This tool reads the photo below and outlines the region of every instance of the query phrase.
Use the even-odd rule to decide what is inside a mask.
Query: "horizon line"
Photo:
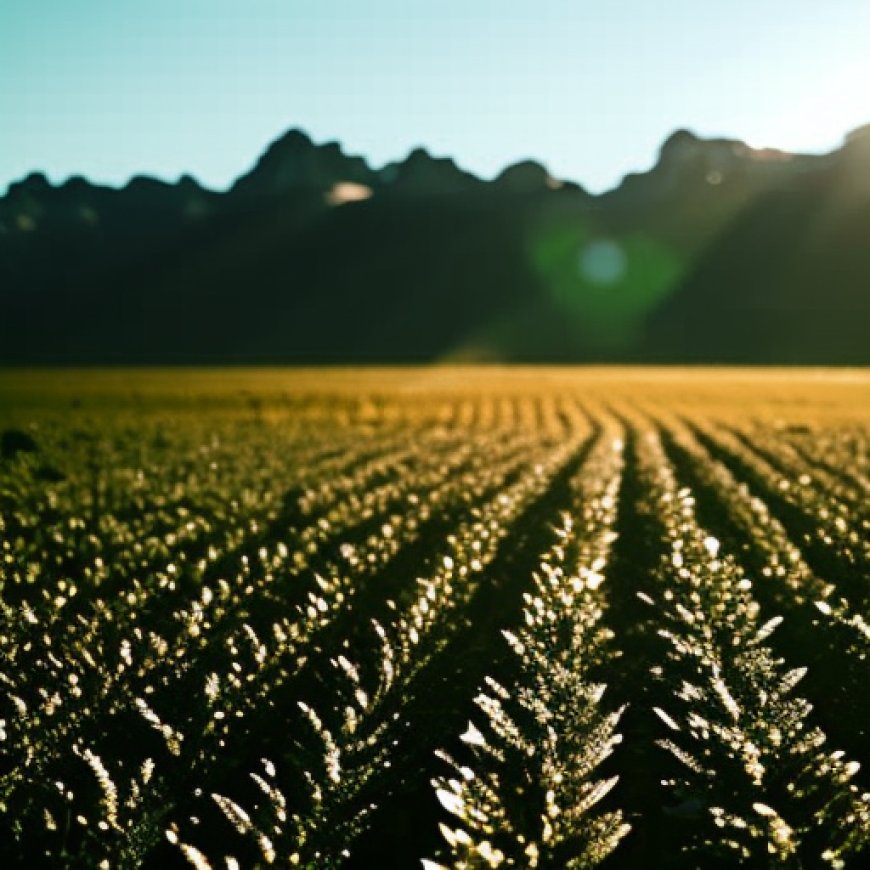
[[[450,160],[458,170],[483,183],[492,183],[512,167],[526,163],[535,163],[549,173],[549,167],[537,157],[527,156],[508,163],[489,178],[463,167],[452,154],[436,154],[422,143],[412,146],[404,155],[387,161],[382,166],[373,166],[366,155],[345,151],[345,145],[339,138],[328,138],[318,142],[303,127],[292,125],[267,142],[250,164],[224,186],[210,186],[202,183],[193,170],[184,171],[174,178],[146,172],[134,172],[121,183],[106,182],[76,171],[57,181],[43,169],[33,168],[22,175],[7,181],[5,190],[0,199],[6,198],[13,187],[35,176],[42,176],[51,187],[58,188],[76,180],[82,180],[94,186],[121,192],[137,179],[146,179],[175,187],[187,178],[207,192],[221,195],[229,193],[238,181],[253,171],[263,156],[279,141],[292,133],[302,134],[314,147],[321,148],[336,144],[344,157],[363,160],[368,168],[377,174],[392,165],[401,164],[417,151],[422,151],[435,160]],[[857,132],[870,131],[870,121],[844,133],[838,145],[826,151],[792,151],[773,145],[758,146],[739,138],[725,135],[700,135],[688,126],[676,127],[662,139],[653,162],[648,168],[628,170],[611,186],[594,194],[579,179],[550,177],[564,184],[576,185],[581,191],[594,198],[603,197],[619,189],[628,177],[649,173],[660,162],[663,149],[670,140],[680,134],[687,134],[701,143],[724,142],[740,144],[755,152],[779,152],[795,157],[824,157],[841,150]]]

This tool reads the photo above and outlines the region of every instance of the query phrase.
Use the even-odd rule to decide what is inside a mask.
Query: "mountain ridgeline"
[[[627,176],[615,190],[593,197],[576,184],[556,180],[538,163],[524,160],[487,182],[422,149],[378,170],[334,143],[316,144],[294,129],[270,145],[253,168],[225,192],[209,191],[188,175],[173,184],[138,176],[119,189],[95,185],[77,176],[55,186],[39,173],[11,185],[0,203],[0,360],[4,364],[291,364],[447,361],[870,364],[870,133],[870,126],[851,133],[841,148],[827,155],[797,155],[679,131],[667,139],[652,170]]]

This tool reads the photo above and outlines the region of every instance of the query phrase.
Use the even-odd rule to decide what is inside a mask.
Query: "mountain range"
[[[224,192],[208,190],[188,175],[173,184],[140,175],[121,188],[96,185],[78,176],[56,185],[37,172],[11,185],[0,201],[0,361],[4,364],[290,364],[461,361],[794,364],[870,365],[870,126],[852,132],[838,150],[819,156],[750,147],[736,139],[702,139],[683,129],[668,137],[650,171],[628,175],[617,188],[596,197],[575,183],[553,178],[541,163],[523,160],[488,182],[419,147],[402,160],[377,169],[333,143],[315,144],[303,131],[291,130],[270,145],[251,169]]]

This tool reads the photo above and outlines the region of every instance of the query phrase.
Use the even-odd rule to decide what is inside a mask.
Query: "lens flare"
[[[599,286],[610,286],[619,282],[625,274],[627,263],[625,252],[617,242],[607,239],[601,239],[590,242],[581,249],[579,261],[579,269],[582,277],[591,284]]]

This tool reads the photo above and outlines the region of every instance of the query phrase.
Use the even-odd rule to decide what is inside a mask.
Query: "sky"
[[[426,0],[0,0],[0,188],[36,169],[57,182],[77,173],[99,182],[121,184],[137,172],[173,179],[186,172],[218,190],[248,169],[269,142],[291,127],[303,127],[316,141],[340,140],[347,152],[365,156],[374,167],[402,157],[418,144],[487,179],[517,159],[536,157],[557,177],[576,180],[595,193],[613,187],[626,172],[649,169],[665,136],[678,127],[703,135],[741,138],[753,145],[819,153],[837,147],[846,132],[870,121],[870,2],[866,0],[658,0],[496,0]]]

